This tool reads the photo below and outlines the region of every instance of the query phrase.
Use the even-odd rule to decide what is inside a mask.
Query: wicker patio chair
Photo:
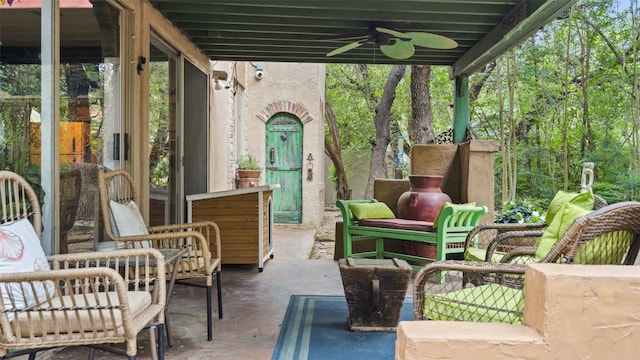
[[[512,223],[488,223],[479,225],[469,232],[465,242],[465,255],[464,260],[471,261],[502,262],[507,263],[518,263],[525,264],[534,261],[530,255],[535,249],[535,244],[537,240],[543,233],[547,223],[543,222],[539,223],[524,223],[520,224]],[[593,209],[597,210],[608,205],[607,201],[594,193],[594,202]]]
[[[118,230],[118,225],[114,218],[113,206],[136,206],[139,202],[137,191],[132,178],[126,171],[118,170],[106,172],[100,169],[98,179],[99,183],[101,216],[105,232],[109,240],[124,242],[127,247],[141,247],[187,249],[179,265],[175,283],[206,288],[207,334],[209,342],[213,337],[212,294],[213,274],[216,274],[218,302],[218,316],[222,319],[221,264],[221,245],[219,227],[212,221],[156,226],[146,226],[140,218],[140,228],[133,232],[128,230],[124,233],[122,228]],[[204,279],[204,286],[199,282],[184,281]]]
[[[136,337],[141,330],[147,327],[151,329],[151,340],[158,336],[157,347],[152,340],[152,351],[160,359],[164,358],[163,342],[164,312],[166,292],[163,255],[155,249],[136,249],[111,252],[93,252],[45,256],[40,243],[42,225],[40,208],[37,197],[30,185],[21,177],[9,171],[0,171],[0,263],[2,270],[0,277],[0,358],[11,357],[28,353],[33,360],[37,351],[55,347],[125,343],[128,359],[135,359],[138,349]],[[147,264],[156,263],[157,267],[138,267],[137,264]]]
[[[524,264],[465,261],[445,261],[432,263],[425,266],[417,273],[414,283],[414,319],[495,322],[517,323],[521,322],[524,306]],[[623,202],[606,206],[589,214],[578,217],[569,227],[541,261],[551,263],[601,265],[610,264],[631,265],[635,263],[640,245],[640,202]],[[427,281],[440,271],[448,272],[449,280],[444,284],[435,284]],[[464,284],[460,272],[474,275],[477,280],[474,284]]]

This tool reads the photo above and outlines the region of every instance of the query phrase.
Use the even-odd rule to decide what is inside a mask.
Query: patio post
[[[454,122],[453,126],[454,132],[454,142],[459,143],[464,142],[466,136],[466,132],[469,122],[469,103],[468,80],[468,75],[459,75],[454,78]]]

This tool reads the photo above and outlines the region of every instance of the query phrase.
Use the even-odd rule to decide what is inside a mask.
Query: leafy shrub
[[[539,223],[545,221],[545,211],[537,204],[531,201],[524,199],[518,199],[514,201],[508,201],[502,204],[502,210],[495,215],[495,223]]]
[[[625,194],[632,191],[625,189],[625,184],[614,184],[606,182],[595,182],[593,185],[593,192],[606,200],[610,204],[622,201],[630,200],[629,195]]]

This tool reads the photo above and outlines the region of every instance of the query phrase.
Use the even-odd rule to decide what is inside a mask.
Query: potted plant
[[[240,155],[237,160],[238,168],[236,172],[238,181],[238,188],[243,188],[254,187],[258,185],[260,176],[262,169],[257,159],[249,154],[244,155]]]

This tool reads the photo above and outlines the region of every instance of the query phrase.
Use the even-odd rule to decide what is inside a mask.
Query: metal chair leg
[[[222,302],[221,282],[221,273],[219,270],[216,274],[217,280],[217,285],[218,305],[218,309],[219,319],[223,319]]]
[[[207,285],[206,290],[207,312],[207,332],[208,336],[207,337],[208,341],[212,341],[212,306],[211,301],[212,303],[211,295],[212,287]]]
[[[164,335],[165,327],[163,324],[159,324],[157,328],[158,335],[158,360],[164,360]]]
[[[173,347],[174,343],[171,332],[171,326],[170,321],[168,315],[168,309],[165,308],[165,324],[164,328],[166,329],[167,343],[167,344],[169,347]]]

